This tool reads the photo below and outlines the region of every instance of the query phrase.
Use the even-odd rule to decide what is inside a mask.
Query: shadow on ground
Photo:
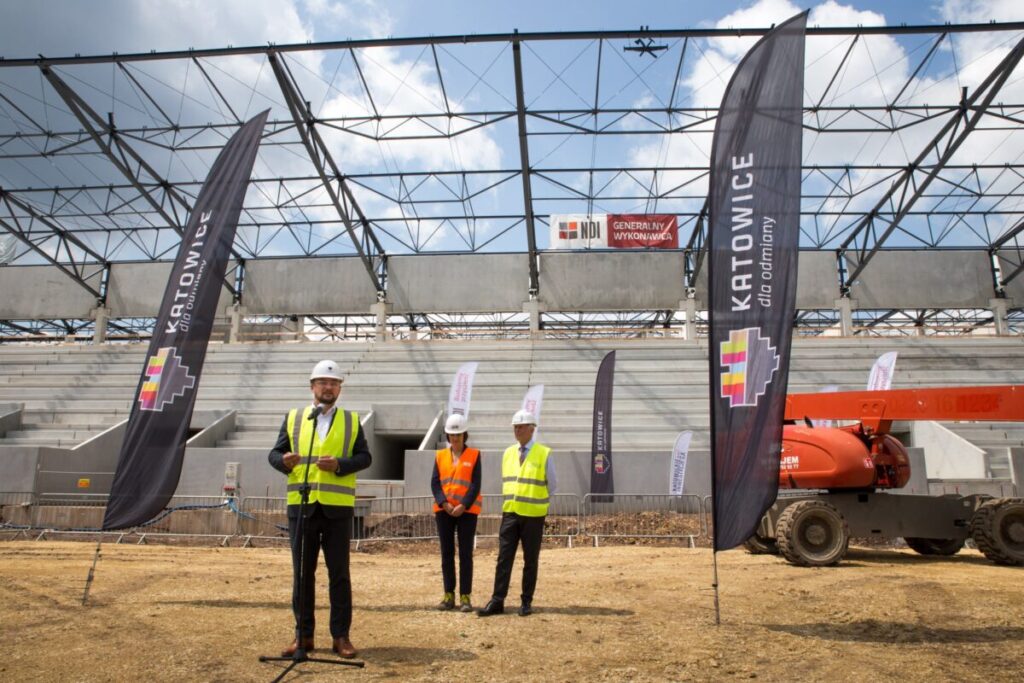
[[[848,642],[893,643],[921,644],[926,643],[991,643],[1024,640],[1024,627],[1010,626],[967,628],[938,628],[903,622],[896,622],[868,619],[847,623],[777,624],[765,626],[769,630],[798,636]]]

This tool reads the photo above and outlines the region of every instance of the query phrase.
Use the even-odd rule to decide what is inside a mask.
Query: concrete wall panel
[[[391,257],[388,264],[389,281],[388,298],[393,304],[393,313],[424,312],[463,312],[467,313],[520,311],[528,297],[529,281],[529,263],[527,254],[464,254],[456,256],[419,256]]]
[[[369,314],[370,306],[376,302],[376,294],[362,261],[356,257],[280,259],[253,260],[248,262],[242,302],[250,315],[328,314],[334,313]]]
[[[989,255],[982,251],[905,251],[901,252],[879,252],[870,261],[851,289],[851,295],[860,309],[916,308],[987,308],[993,292]]]
[[[1006,286],[1006,295],[1013,300],[1011,306],[1018,307],[1024,307],[1024,271],[1014,277]],[[1013,253],[1013,260],[1007,259],[1000,259],[1000,267],[1003,278],[1007,277],[1014,273],[1018,267],[1017,254]]]
[[[8,266],[0,268],[0,319],[21,320],[64,318],[88,319],[96,304],[95,297],[69,277],[55,267],[48,266]],[[99,289],[98,278],[92,287]]]
[[[152,263],[129,263],[113,264],[108,285],[107,306],[111,311],[111,317],[154,317],[158,315],[173,266],[173,262],[154,262]],[[225,308],[231,304],[232,296],[223,286],[216,310],[218,317],[222,316]],[[233,285],[235,273],[235,263],[230,261],[226,273],[227,282]]]
[[[833,252],[809,251],[803,251],[799,253],[798,280],[796,304],[797,309],[834,309],[834,300],[839,297],[839,289],[836,257]]]
[[[589,311],[643,309],[678,309],[680,300],[685,299],[684,276],[684,258],[681,252],[645,252],[630,252],[556,253],[542,254],[540,258],[540,298],[548,310]]]

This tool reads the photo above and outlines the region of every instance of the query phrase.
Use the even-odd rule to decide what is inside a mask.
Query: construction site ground
[[[361,669],[306,663],[290,674],[287,681],[668,681],[754,679],[772,681],[971,681],[1020,680],[1024,658],[1024,569],[991,565],[977,551],[965,550],[953,558],[925,558],[906,550],[853,548],[841,566],[821,569],[797,568],[776,557],[733,551],[718,554],[722,625],[715,626],[711,550],[668,546],[544,547],[533,616],[517,617],[520,564],[518,557],[506,615],[482,619],[473,614],[435,611],[441,590],[438,552],[430,543],[373,544],[352,553],[355,614],[351,637],[367,666]],[[289,552],[283,547],[232,548],[104,543],[86,605],[82,605],[83,589],[96,546],[86,542],[13,540],[0,542],[0,634],[6,647],[0,662],[0,681],[271,681],[283,665],[258,662],[259,655],[277,654],[291,637]],[[490,543],[477,550],[474,601],[481,607],[490,593],[496,554]],[[317,655],[330,658],[325,573],[322,565],[318,574]]]

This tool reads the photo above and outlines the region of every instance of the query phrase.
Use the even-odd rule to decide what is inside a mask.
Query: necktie
[[[527,450],[525,446],[520,446],[519,450],[520,454],[520,464],[521,466],[524,462],[526,457]]]

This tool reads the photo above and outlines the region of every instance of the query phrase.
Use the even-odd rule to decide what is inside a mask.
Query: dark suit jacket
[[[338,464],[335,474],[342,476],[363,470],[369,467],[372,461],[372,457],[360,425],[357,425],[355,440],[351,457],[347,458],[338,457]],[[283,464],[283,456],[290,451],[290,438],[288,433],[286,416],[282,424],[276,444],[268,455],[268,460],[271,466],[286,475],[291,471]],[[353,507],[326,505],[317,502],[307,505],[305,517],[309,517],[319,508],[326,518],[333,519],[353,517]],[[288,518],[298,518],[300,505],[288,505]],[[343,409],[339,406],[334,415],[335,419]],[[300,444],[300,448],[305,449],[309,446],[305,444]]]

